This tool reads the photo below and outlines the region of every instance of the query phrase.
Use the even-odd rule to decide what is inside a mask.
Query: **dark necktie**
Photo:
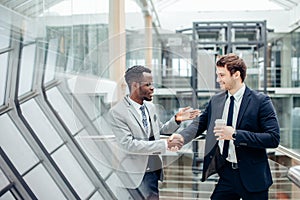
[[[143,104],[140,108],[140,109],[142,113],[142,122],[146,133],[148,134],[148,122],[145,111],[145,107]]]
[[[232,95],[230,98],[230,102],[228,114],[227,121],[227,126],[232,126],[233,115],[234,103],[234,98]],[[230,140],[224,140],[223,153],[222,153],[224,158],[226,159],[228,157],[229,141]]]

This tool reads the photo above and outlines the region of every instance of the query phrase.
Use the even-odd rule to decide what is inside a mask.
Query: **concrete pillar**
[[[152,69],[152,58],[153,52],[152,48],[153,48],[152,29],[152,16],[148,15],[146,15],[145,18],[145,51],[145,60],[146,66]]]
[[[121,99],[125,94],[126,88],[126,84],[124,79],[124,75],[126,68],[126,43],[125,20],[125,0],[110,0],[109,7],[109,65],[110,79],[116,82],[118,86],[114,94],[117,100]]]

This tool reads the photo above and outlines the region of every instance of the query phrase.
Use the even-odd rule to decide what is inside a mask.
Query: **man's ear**
[[[137,82],[132,82],[131,87],[133,90],[138,88],[139,87],[139,83]]]
[[[233,75],[235,79],[239,78],[240,76],[240,71],[236,71]]]

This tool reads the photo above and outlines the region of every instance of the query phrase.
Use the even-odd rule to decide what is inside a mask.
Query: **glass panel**
[[[66,70],[66,72],[70,72],[74,71],[74,59],[72,53],[73,51],[70,47],[68,50],[69,53],[66,59],[67,59]]]
[[[290,136],[292,141],[291,142],[291,148],[293,148],[296,152],[300,153],[300,134],[299,136],[300,130],[300,126],[299,122],[300,118],[300,107],[296,107],[292,109],[292,125],[291,129],[292,129]]]
[[[51,152],[56,148],[63,143],[62,139],[60,138],[55,130],[47,118],[34,100],[31,100],[21,105],[22,110],[25,117],[39,138],[48,151],[49,152]]]
[[[1,169],[0,170],[0,191],[9,184],[9,181],[8,180]]]
[[[104,141],[98,140],[93,138],[93,136],[89,136],[87,132],[86,131],[82,131],[76,138],[81,147],[85,152],[88,157],[93,164],[93,165],[101,175],[103,177],[105,177],[109,175],[112,171],[112,163],[113,157],[108,149],[105,149],[105,146]],[[106,155],[110,155],[109,158],[111,159],[110,161],[106,159]]]
[[[8,53],[5,53],[0,55],[0,104],[4,105],[5,91],[6,84],[7,78],[7,72],[8,64],[7,66]]]
[[[3,196],[2,195],[0,199],[3,200],[15,200],[14,196],[9,192],[5,193]]]
[[[45,77],[45,83],[46,83],[54,79],[56,63],[57,58],[58,54],[58,40],[57,38],[49,40],[49,44],[47,54],[46,68]]]
[[[95,118],[100,115],[100,109],[98,108],[96,108],[96,102],[91,101],[93,100],[96,101],[96,98],[91,97],[87,94],[72,94],[74,95],[73,98],[77,98],[76,99],[84,109],[86,113],[89,117],[90,121],[91,120],[97,119]]]
[[[8,116],[6,114],[1,116],[0,117],[0,124],[1,130],[5,130],[6,131],[1,131],[0,138],[0,145],[9,158],[17,169],[21,174],[23,173],[30,168],[39,161],[35,154],[34,153],[28,145],[17,128],[15,126]]]
[[[98,193],[96,193],[89,199],[92,200],[103,200],[102,195],[101,197],[100,193],[96,192]]]
[[[82,199],[84,199],[95,189],[93,185],[87,176],[73,156],[69,150],[64,146],[54,153],[53,154],[53,158],[66,177]]]
[[[60,199],[58,200],[66,199],[65,197],[48,173],[42,165],[38,165],[34,170],[30,171],[24,178],[26,182],[29,186],[38,199],[49,200]]]
[[[9,47],[10,35],[10,29],[6,27],[4,27],[4,24],[1,24],[0,27],[0,49],[6,48]],[[7,20],[6,18],[5,20]]]
[[[114,194],[116,195],[117,199],[130,199],[132,198],[129,194],[127,190],[121,188],[120,185],[122,184],[121,181],[116,174],[117,173],[115,173],[111,174],[111,175],[106,182],[109,187]]]
[[[82,128],[83,127],[82,125],[76,116],[73,110],[69,106],[68,104],[60,93],[57,88],[50,89],[52,90],[47,91],[48,98],[52,105],[53,105],[57,112],[66,124],[70,131],[74,134],[78,132],[78,130]]]
[[[20,79],[19,86],[19,96],[27,92],[31,91],[33,78],[34,62],[36,45],[35,44],[31,44],[33,45],[30,45],[23,47],[21,59]]]

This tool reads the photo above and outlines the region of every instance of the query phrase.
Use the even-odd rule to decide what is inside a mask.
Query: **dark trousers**
[[[151,172],[146,172],[141,183],[139,187],[135,189],[127,189],[132,192],[129,193],[134,194],[132,193],[138,194],[138,196],[134,196],[134,199],[137,200],[142,200],[140,199],[147,200],[157,200],[159,199],[159,195],[158,182],[160,178],[161,172],[161,170],[162,169]]]
[[[211,197],[212,200],[241,200],[239,199],[248,200],[268,200],[268,190],[260,192],[248,192],[243,185],[241,179],[239,171],[239,169],[233,169],[232,167],[232,163],[230,163],[226,161],[226,163],[219,171],[219,175],[220,177],[218,182]]]

